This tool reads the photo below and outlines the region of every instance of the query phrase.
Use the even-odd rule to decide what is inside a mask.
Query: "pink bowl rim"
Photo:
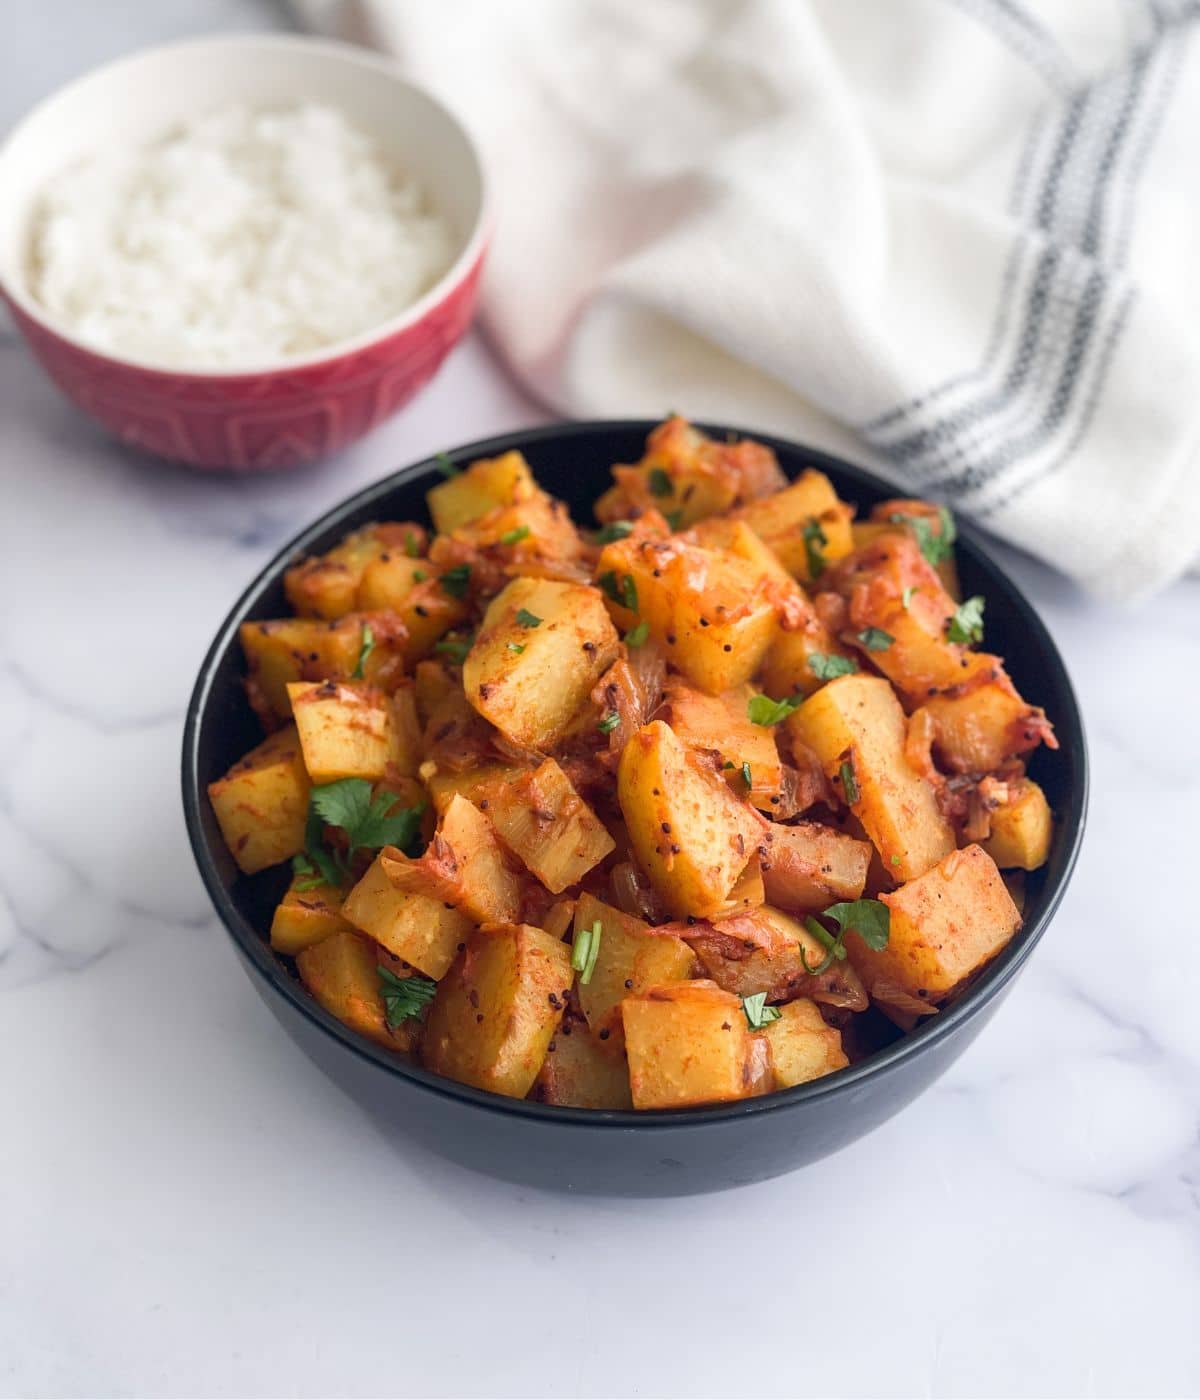
[[[77,338],[29,295],[19,278],[6,278],[0,268],[0,292],[13,308],[43,331],[83,354],[110,365],[177,381],[182,378],[230,382],[323,367],[380,344],[418,324],[470,276],[490,242],[494,219],[486,170],[478,145],[467,127],[442,100],[425,87],[407,78],[394,60],[351,43],[305,35],[228,33],[201,36],[143,48],[85,71],[38,101],[15,125],[0,144],[0,176],[8,148],[42,111],[70,95],[76,88],[99,77],[116,75],[124,67],[185,50],[221,49],[233,46],[252,48],[296,48],[378,71],[400,85],[417,93],[435,107],[464,140],[474,166],[479,185],[479,209],[463,249],[443,275],[420,298],[398,314],[361,333],[302,356],[215,369],[185,365],[174,366],[114,353]]]

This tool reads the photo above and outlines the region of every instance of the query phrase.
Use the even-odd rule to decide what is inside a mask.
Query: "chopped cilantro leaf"
[[[785,719],[799,707],[804,697],[798,697],[776,701],[763,694],[756,694],[749,699],[747,710],[749,719],[755,724],[764,727],[771,727]]]
[[[436,653],[446,656],[453,664],[461,666],[464,662],[474,643],[474,634],[459,638],[443,638],[436,643],[433,649]]]
[[[336,857],[323,846],[324,823],[314,807],[310,804],[305,827],[305,850],[293,858],[293,870],[305,880],[305,888],[314,888],[317,883],[326,883],[336,887],[342,884],[345,874]]]
[[[305,888],[313,888],[317,882],[341,887],[347,879],[355,852],[361,849],[376,850],[385,845],[396,845],[410,854],[419,834],[424,805],[394,810],[398,801],[396,794],[384,790],[374,795],[371,783],[364,779],[344,779],[311,788],[304,851],[293,859],[293,870],[303,878]],[[346,835],[347,848],[343,854],[335,854],[323,845],[323,834],[325,825],[339,827]]]
[[[634,648],[639,647],[645,643],[649,636],[649,626],[646,620],[641,620],[625,634],[624,640],[627,646]]]
[[[459,474],[460,469],[445,452],[440,452],[436,454],[437,469],[444,478],[449,479]]]
[[[854,901],[835,904],[824,911],[822,917],[833,919],[842,933],[851,930],[857,933],[872,951],[882,951],[888,944],[890,932],[890,912],[887,905],[875,899],[861,899]]]
[[[311,788],[310,806],[327,825],[341,828],[345,833],[351,854],[358,849],[376,850],[387,844],[406,849],[417,836],[424,804],[395,811],[398,796],[386,790],[373,795],[371,783],[364,779],[348,778]]]
[[[947,639],[953,643],[968,644],[982,642],[984,634],[983,617],[985,601],[982,595],[974,595],[963,602],[956,610],[947,625]]]
[[[801,536],[805,547],[809,577],[814,580],[820,577],[826,568],[826,561],[822,550],[828,545],[828,540],[819,521],[814,518],[807,522]]]
[[[912,531],[922,554],[930,564],[935,566],[951,556],[957,533],[953,518],[947,507],[941,506],[938,511],[936,528],[931,517],[897,512],[888,517],[889,523],[907,525]]]
[[[778,1007],[766,1005],[766,992],[759,992],[742,999],[743,1008],[749,1027],[753,1030],[761,1029],[771,1022],[781,1018],[782,1012]]]
[[[831,905],[820,917],[830,919],[839,927],[837,937],[832,936],[814,916],[808,916],[804,921],[805,927],[827,951],[824,959],[815,967],[808,964],[803,945],[800,949],[801,962],[809,975],[820,975],[836,960],[846,960],[845,934],[852,929],[872,951],[882,951],[888,944],[890,933],[890,910],[881,902],[870,898]]]
[[[380,964],[377,969],[387,1022],[390,1027],[396,1028],[405,1020],[418,1017],[436,993],[436,983],[427,977],[416,975],[404,978],[396,976],[391,970]]]
[[[529,537],[531,532],[529,525],[522,525],[504,532],[500,537],[500,542],[505,545],[513,545]]]
[[[632,522],[623,520],[610,523],[602,527],[595,535],[595,543],[602,545],[622,539],[628,536],[633,530]]]
[[[616,573],[610,570],[601,574],[596,582],[611,600],[633,612],[638,612],[638,597],[636,585],[631,575],[625,574],[618,580]]]
[[[819,680],[828,681],[842,676],[856,673],[859,669],[855,660],[836,654],[813,653],[808,659],[808,667]]]
[[[541,625],[543,619],[522,607],[517,612],[515,619],[518,625],[527,628],[536,628]]]
[[[854,770],[852,762],[848,760],[841,764],[839,774],[847,804],[852,805],[860,800],[860,791]]]
[[[609,734],[618,727],[621,721],[618,711],[609,711],[604,716],[597,724],[597,729],[604,734]]]
[[[662,468],[656,467],[649,470],[647,479],[650,491],[656,497],[660,498],[674,495],[674,486],[668,473]]]
[[[464,564],[460,564],[444,572],[439,580],[443,589],[448,595],[458,599],[464,598],[468,591],[471,572],[471,566]]]
[[[892,646],[895,640],[893,636],[885,630],[873,626],[868,627],[857,633],[857,639],[868,651],[877,652],[886,650]]]

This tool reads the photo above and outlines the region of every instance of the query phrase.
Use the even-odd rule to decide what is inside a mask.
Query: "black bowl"
[[[704,1109],[644,1112],[578,1110],[510,1100],[455,1083],[393,1057],[344,1026],[308,997],[289,962],[273,953],[266,940],[272,911],[287,881],[282,868],[249,878],[240,875],[226,850],[204,790],[262,736],[243,696],[238,626],[244,621],[287,615],[281,576],[295,556],[329,549],[344,533],[373,520],[425,518],[424,491],[438,479],[437,465],[427,460],[366,489],[307,529],[272,561],[236,603],[206,656],[188,708],[183,747],[183,795],[188,832],[203,879],[251,980],[280,1023],[307,1055],[364,1107],[444,1156],[493,1175],[546,1188],[610,1195],[679,1195],[715,1190],[762,1180],[817,1160],[870,1131],[907,1104],[965,1050],[996,1009],[1042,935],[1064,893],[1080,846],[1087,800],[1087,757],[1080,713],[1059,653],[1030,604],[985,551],[973,529],[961,524],[958,560],[964,591],[987,597],[987,646],[1005,657],[1019,690],[1046,709],[1057,730],[1060,750],[1037,752],[1031,771],[1046,791],[1057,820],[1049,863],[1028,881],[1025,927],[955,1005],[852,1067],[813,1083],[752,1100]],[[448,454],[456,463],[522,449],[543,487],[568,502],[578,521],[588,521],[592,501],[608,483],[611,463],[638,460],[652,421],[609,421],[557,426],[481,441]],[[811,466],[828,473],[841,495],[864,509],[896,491],[863,469],[789,442],[753,434],[773,447],[789,476]],[[706,425],[714,435],[730,431],[721,425]]]

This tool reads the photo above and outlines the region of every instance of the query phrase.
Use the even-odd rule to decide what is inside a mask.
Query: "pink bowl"
[[[326,456],[354,441],[405,403],[430,379],[472,320],[489,227],[481,162],[469,136],[444,107],[400,77],[391,63],[355,47],[289,36],[241,36],[190,41],[140,53],[83,77],[36,107],[0,149],[0,286],[17,325],[37,359],[69,398],[126,443],[157,455],[205,467],[252,469],[294,465]],[[454,231],[456,255],[448,272],[412,307],[364,334],[312,354],[264,365],[209,371],[152,364],[90,347],[52,319],[27,290],[29,229],[40,191],[55,172],[97,148],[133,146],[204,110],[234,101],[257,106],[285,104],[302,98],[337,105],[425,188]]]

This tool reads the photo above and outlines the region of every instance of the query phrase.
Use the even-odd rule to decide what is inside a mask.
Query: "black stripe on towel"
[[[879,449],[920,481],[923,490],[945,490],[956,496],[976,490],[1019,458],[1042,446],[1066,421],[1076,387],[1087,365],[1090,338],[1101,316],[1106,280],[1102,272],[1084,277],[1078,249],[1094,256],[1103,240],[1106,202],[1123,147],[1145,95],[1150,68],[1150,50],[1146,48],[1126,71],[1076,92],[1060,114],[1051,142],[1052,151],[1031,212],[1033,227],[1055,242],[1042,246],[1000,387],[979,390],[972,399],[904,438],[887,442],[879,429],[908,415],[889,415],[873,424],[869,435]],[[1003,435],[1021,396],[1035,396],[1048,375],[1055,375],[1055,386],[1035,428],[999,444],[988,453],[984,444]],[[997,320],[1006,319],[1008,307],[1002,302]],[[1086,159],[1090,152],[1099,152],[1099,159]]]

